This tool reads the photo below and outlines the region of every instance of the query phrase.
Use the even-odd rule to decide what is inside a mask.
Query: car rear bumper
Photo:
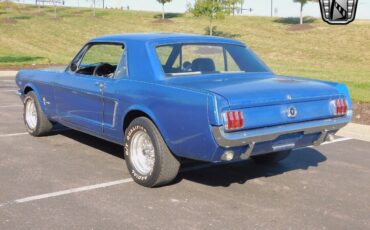
[[[16,93],[18,96],[22,96],[22,92],[19,88],[17,91],[16,89]]]
[[[17,89],[15,93],[20,97],[21,101],[25,100],[24,99],[24,95],[21,89]]]
[[[328,133],[335,132],[350,122],[351,118],[351,111],[349,111],[348,115],[342,117],[327,119],[295,123],[289,124],[255,129],[243,131],[233,132],[225,132],[224,127],[213,127],[212,130],[214,137],[216,141],[219,146],[227,148],[231,147],[248,146],[250,147],[257,143],[262,142],[271,141],[283,135],[296,133],[309,134],[320,133],[319,137],[314,144],[318,145],[325,141]]]

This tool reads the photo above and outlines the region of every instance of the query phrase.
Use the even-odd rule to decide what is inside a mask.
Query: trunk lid
[[[332,109],[329,103],[331,99],[340,97],[339,93],[333,85],[323,82],[306,79],[278,76],[266,73],[248,73],[250,74],[221,75],[177,78],[169,79],[169,83],[184,87],[208,91],[219,95],[225,98],[229,104],[230,110],[238,110],[243,112],[245,123],[244,128],[247,129],[297,122],[327,118],[333,116]],[[295,116],[290,116],[289,112],[293,108],[296,112]]]

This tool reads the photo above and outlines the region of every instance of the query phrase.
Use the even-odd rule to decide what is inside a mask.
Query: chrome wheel
[[[25,119],[27,124],[29,128],[33,130],[36,129],[37,123],[37,112],[35,103],[33,99],[32,98],[28,98],[25,104]]]
[[[130,146],[130,157],[132,164],[139,173],[145,176],[150,174],[153,170],[154,165],[155,161],[155,150],[153,144],[149,135],[145,132],[140,130],[135,133],[132,138]]]

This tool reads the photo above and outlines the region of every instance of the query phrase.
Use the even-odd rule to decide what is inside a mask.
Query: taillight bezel
[[[348,103],[346,99],[344,98],[337,98],[330,101],[330,102],[332,114],[335,116],[343,116],[347,115],[348,111],[349,111],[348,107]]]
[[[231,111],[227,111],[222,113],[222,116],[224,124],[224,129],[227,131],[234,131],[239,130],[244,128],[245,121],[243,112],[239,110],[233,110]]]

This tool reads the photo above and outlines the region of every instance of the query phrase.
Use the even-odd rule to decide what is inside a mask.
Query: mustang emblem
[[[289,118],[293,118],[296,117],[297,113],[297,109],[293,106],[290,106],[287,110],[287,115]]]

